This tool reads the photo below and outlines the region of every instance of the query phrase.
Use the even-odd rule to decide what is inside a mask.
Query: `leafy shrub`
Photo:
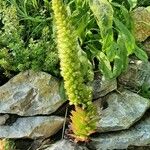
[[[147,56],[145,52],[141,48],[137,46],[135,38],[133,33],[134,31],[134,26],[131,14],[132,10],[137,6],[137,1],[130,0],[126,1],[114,0],[109,2],[106,0],[99,1],[99,0],[70,0],[72,1],[67,0],[66,3],[67,8],[70,19],[73,23],[75,27],[76,33],[78,37],[79,43],[82,48],[86,53],[88,57],[88,59],[92,62],[94,70],[98,70],[97,65],[105,77],[110,78],[115,78],[120,75],[124,71],[125,71],[128,66],[129,58],[130,56],[135,55],[140,59],[147,62]],[[90,1],[90,6],[88,5]]]
[[[96,130],[96,111],[92,103],[92,90],[90,85],[93,78],[93,70],[97,72],[98,68],[104,76],[108,78],[116,78],[128,67],[129,57],[134,56],[144,61],[147,61],[147,55],[137,44],[133,33],[134,29],[134,25],[131,16],[131,11],[138,6],[145,6],[150,4],[147,0],[141,1],[131,0],[60,0],[54,0],[50,1],[46,0],[41,1],[35,0],[0,0],[0,69],[4,69],[7,74],[12,71],[18,72],[29,69],[45,71],[57,76],[59,75],[59,57],[60,59],[60,64],[61,74],[64,79],[65,88],[71,104],[75,105],[75,111],[72,111],[72,118],[71,128],[77,141],[84,141],[88,140],[90,134]],[[52,16],[51,3],[54,11],[54,23],[52,20]],[[78,121],[77,117],[82,119],[82,121]],[[57,53],[56,43],[58,46],[58,51]]]
[[[67,9],[67,13],[70,21],[74,24],[75,29],[78,39],[80,47],[85,51],[88,58],[92,63],[93,69],[97,70],[97,67],[99,63],[99,68],[104,75],[109,78],[113,78],[116,77],[127,68],[128,62],[128,56],[135,54],[139,58],[146,61],[147,57],[143,50],[138,47],[135,40],[133,33],[134,28],[132,19],[130,13],[137,3],[132,3],[132,0],[124,1],[114,0],[110,3],[106,0],[101,1],[101,3],[97,0],[94,1],[90,0],[90,7],[89,4],[89,0],[65,0],[66,5]],[[55,30],[55,26],[52,22],[51,9],[51,1],[49,4],[48,0],[39,1],[35,0],[30,1],[28,0],[11,0],[7,3],[3,0],[2,2],[0,15],[2,21],[0,24],[0,67],[4,69],[6,72],[13,71],[17,72],[29,69],[46,71],[54,75],[59,76],[59,61],[54,38]],[[96,2],[96,6],[93,5],[92,2]],[[106,12],[102,10],[108,8]],[[106,21],[110,25],[106,26]],[[104,14],[105,15],[105,19],[102,18]],[[95,11],[99,10],[100,14]],[[104,8],[102,7],[105,2]],[[105,14],[100,13],[105,12]]]
[[[18,4],[23,4],[19,1],[18,3],[14,0],[12,0],[12,4],[7,3],[4,1],[2,6],[0,14],[2,23],[0,33],[0,67],[4,69],[6,72],[13,71],[17,72],[29,69],[37,70],[41,70],[49,72],[54,75],[58,76],[59,74],[59,61],[56,49],[55,48],[55,43],[53,39],[52,28],[48,23],[44,22],[44,24],[40,19],[42,18],[36,17],[34,19],[35,12],[33,12],[33,17],[28,16],[24,16],[27,12],[22,13],[21,17],[20,12],[22,7]],[[39,28],[41,29],[37,29],[37,24],[38,24],[40,23]],[[27,5],[31,5],[30,2],[29,4],[25,4]],[[43,23],[41,23],[37,21],[41,21]]]
[[[98,26],[99,26],[101,38],[101,42],[102,46],[101,51],[96,51],[96,47],[95,50],[95,54],[97,58],[100,62],[100,69],[105,76],[109,78],[117,77],[123,71],[127,68],[128,62],[128,57],[132,54],[134,54],[139,58],[144,61],[147,61],[147,56],[145,52],[136,45],[135,37],[132,33],[133,26],[132,25],[132,20],[130,15],[130,11],[124,7],[124,6],[117,3],[110,3],[106,0],[94,0],[96,1],[91,0],[90,6],[97,21]],[[133,4],[129,7],[135,7]]]

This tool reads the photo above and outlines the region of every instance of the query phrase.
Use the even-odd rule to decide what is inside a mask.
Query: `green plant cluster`
[[[133,34],[134,30],[133,22],[131,16],[132,10],[137,6],[147,6],[149,5],[148,1],[126,0],[121,1],[119,0],[109,0],[111,1],[103,0],[102,1],[96,0],[64,0],[69,18],[74,26],[78,41],[80,47],[84,50],[85,54],[82,52],[81,56],[86,54],[92,65],[95,71],[99,69],[107,78],[114,78],[116,77],[127,68],[129,56],[135,54],[139,58],[145,61],[147,57],[143,50],[139,48],[136,44],[135,38]],[[54,40],[55,32],[55,26],[52,21],[51,1],[45,0],[40,1],[36,0],[1,0],[0,11],[0,69],[3,69],[7,74],[12,71],[17,72],[29,69],[45,71],[57,76],[59,75],[59,60],[56,45],[56,41]]]
[[[92,91],[91,84],[94,75],[93,71],[99,71],[107,78],[117,78],[128,66],[130,56],[146,62],[148,58],[145,52],[137,44],[135,36],[135,27],[131,15],[134,9],[139,6],[149,6],[149,0],[140,1],[142,0],[0,0],[0,69],[4,70],[7,75],[13,71],[15,73],[29,69],[50,72],[52,75],[59,76],[59,71],[64,79],[64,86],[71,104],[75,105],[75,111],[72,111],[71,120],[72,118],[71,128],[77,141],[84,141],[88,140],[89,135],[96,130],[96,110],[92,103]],[[79,117],[82,120],[78,120]]]
[[[72,112],[71,123],[71,128],[73,132],[76,139],[80,141],[85,141],[88,137],[96,128],[96,120],[94,116],[95,112],[92,102],[92,91],[87,83],[93,79],[92,74],[92,69],[96,70],[97,65],[95,61],[95,58],[98,62],[99,69],[105,77],[110,78],[115,78],[119,76],[123,71],[125,71],[128,65],[130,56],[133,55],[142,60],[146,62],[148,58],[145,52],[139,47],[137,45],[134,34],[134,26],[133,21],[131,15],[131,11],[137,6],[137,1],[128,0],[128,3],[124,3],[120,4],[114,1],[102,0],[79,0],[65,1],[65,5],[61,0],[52,0],[52,6],[54,13],[54,20],[56,28],[57,38],[56,36],[60,60],[61,74],[64,79],[64,85],[69,99],[71,104],[75,105],[75,111]],[[87,62],[89,58],[91,64]],[[76,119],[80,117],[80,120]],[[85,78],[87,75],[87,79]]]
[[[70,17],[70,20],[73,22],[80,46],[86,53],[88,58],[92,64],[94,70],[100,70],[103,75],[108,78],[115,78],[119,76],[123,71],[125,71],[128,66],[129,58],[135,56],[139,59],[144,60],[142,61],[147,61],[148,58],[144,50],[137,46],[137,44],[134,32],[135,28],[134,23],[132,17],[132,13],[133,9],[140,5],[138,1],[134,0],[122,0],[124,1],[116,0],[109,0],[111,1],[105,0],[76,0],[78,1],[72,0],[66,0],[67,11]]]
[[[94,52],[96,57],[100,62],[99,68],[105,76],[109,78],[113,78],[119,76],[127,67],[129,62],[128,59],[130,55],[134,54],[140,59],[146,62],[148,58],[145,52],[141,48],[137,46],[133,32],[134,30],[133,21],[129,12],[137,5],[133,3],[130,4],[130,8],[129,10],[124,6],[114,2],[110,2],[106,0],[91,0],[90,3],[90,7],[96,20],[100,30],[101,41],[101,51],[97,51],[96,47]]]
[[[0,17],[1,22],[0,25],[0,68],[4,69],[7,74],[12,71],[18,72],[23,71],[29,69],[38,70],[42,70],[50,73],[56,76],[60,75],[59,74],[59,61],[57,51],[55,47],[55,43],[52,32],[53,28],[52,24],[49,26],[50,16],[50,12],[46,17],[46,8],[34,8],[35,12],[28,11],[34,6],[30,3],[31,1],[18,1],[14,0],[7,2],[4,0],[1,2]],[[38,7],[36,2],[34,7]],[[39,13],[37,14],[37,10]]]

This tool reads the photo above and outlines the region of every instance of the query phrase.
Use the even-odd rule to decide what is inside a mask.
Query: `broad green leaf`
[[[86,30],[85,30],[87,26],[88,25],[90,20],[89,15],[85,14],[84,13],[80,19],[78,18],[76,19],[80,21],[80,23],[78,23],[77,31],[76,31],[79,37],[83,37],[86,35],[84,35],[86,32]]]
[[[118,50],[116,56],[117,56],[115,61],[114,63],[114,67],[113,71],[115,72],[113,72],[116,77],[123,71],[126,70],[126,69],[128,65],[128,60],[127,51],[125,45],[124,40],[121,36],[119,33],[117,41]]]
[[[120,43],[121,44],[119,41],[120,39],[120,35],[118,35],[118,39],[116,44],[118,48],[116,50],[116,54],[114,59],[113,72],[114,77],[118,77],[116,76],[120,75],[121,71],[122,73],[122,67],[123,63],[122,60],[123,62],[122,57],[122,47],[120,47]]]
[[[137,0],[128,0],[128,1],[130,5],[130,10],[131,10],[136,7],[137,3]]]
[[[121,12],[119,11],[123,16],[123,20],[124,18],[127,26],[128,27],[130,27],[131,19],[129,12],[126,8],[126,7],[117,3],[113,2],[111,4],[116,7],[120,8]]]
[[[136,47],[134,51],[135,55],[140,59],[145,62],[149,61],[148,60],[148,57],[145,51],[140,48],[137,46]]]
[[[121,52],[119,48],[116,53],[116,55],[114,59],[113,73],[114,77],[117,77],[119,74],[120,76],[120,74],[122,71],[122,65]]]
[[[112,68],[110,62],[107,57],[103,52],[100,52],[97,54],[97,58],[100,62],[99,67],[103,75],[107,78],[113,78]]]
[[[132,29],[133,23],[132,18],[128,10],[122,5],[120,5],[121,13],[122,13],[125,20],[126,26],[128,29]]]
[[[106,0],[91,0],[90,3],[90,7],[94,15],[97,20],[98,25],[99,25],[101,37],[102,37],[101,44],[102,42],[102,51],[107,54],[108,54],[108,58],[111,62],[114,55],[111,55],[115,52],[112,49],[113,41],[114,41],[112,25],[113,23],[113,9],[110,3]]]
[[[79,48],[78,56],[81,64],[81,70],[82,74],[84,77],[84,81],[87,82],[94,80],[93,79],[94,74],[93,76],[92,66],[91,62],[88,60],[87,55],[83,50]]]
[[[107,49],[106,50],[106,54],[108,58],[108,59],[111,63],[114,59],[116,54],[116,52],[118,48],[117,44],[114,42],[112,42],[110,47]]]
[[[106,0],[90,0],[90,7],[93,13],[95,18],[96,18],[97,22],[98,25],[101,31],[101,35],[103,39],[106,35],[105,35],[108,29],[112,28],[113,18],[113,9],[110,3]]]
[[[113,35],[113,31],[110,27],[110,29],[108,29],[106,34],[105,35],[105,36],[102,41],[102,51],[105,52],[109,50],[107,49],[111,49],[112,44],[114,40]]]
[[[135,48],[135,41],[134,37],[130,32],[125,25],[116,18],[114,18],[114,20],[115,24],[118,29],[120,33],[120,37],[121,35],[124,40],[125,45],[128,52],[128,55],[132,54]]]
[[[90,51],[93,55],[97,55],[98,51],[99,53],[98,49],[95,48],[92,44],[88,44],[88,46],[90,50]]]

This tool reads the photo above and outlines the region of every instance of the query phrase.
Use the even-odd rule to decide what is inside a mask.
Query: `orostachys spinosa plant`
[[[93,73],[91,65],[88,60],[85,54],[81,49],[78,44],[76,33],[71,22],[68,18],[67,12],[65,6],[62,1],[63,0],[52,0],[52,7],[54,14],[54,23],[56,27],[56,37],[59,56],[60,60],[61,74],[64,80],[64,86],[70,102],[70,104],[75,106],[75,111],[72,111],[71,122],[71,129],[73,133],[73,137],[74,137],[76,141],[86,141],[89,139],[89,135],[94,132],[95,132],[96,128],[96,110],[92,103],[92,89],[89,85],[87,81],[92,81],[93,79]],[[84,64],[89,66],[84,68]]]

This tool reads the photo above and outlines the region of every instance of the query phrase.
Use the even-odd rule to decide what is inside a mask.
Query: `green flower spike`
[[[77,37],[74,30],[73,31],[73,27],[68,19],[66,11],[64,6],[61,0],[52,0],[52,7],[54,12],[55,26],[56,24],[57,41],[58,51],[60,60],[61,72],[62,77],[63,76],[64,80],[64,84],[70,103],[71,104],[75,105],[75,111],[72,111],[71,120],[71,130],[73,131],[74,135],[71,136],[75,138],[75,141],[88,141],[89,137],[91,133],[95,132],[96,128],[96,112],[95,108],[92,103],[92,88],[86,84],[87,80],[87,79],[92,81],[93,77],[92,71],[90,71],[91,67],[87,68],[88,64],[90,66],[88,61],[85,55],[81,50],[79,46],[77,41]]]
[[[82,65],[79,57],[80,55],[80,48],[79,48],[76,35],[72,27],[70,22],[68,20],[67,14],[65,10],[65,8],[61,0],[52,0],[52,7],[54,12],[54,16],[57,33],[57,42],[59,54],[61,70],[61,75],[63,76],[64,80],[64,85],[71,104],[77,105],[82,104],[84,104],[86,108],[86,105],[87,107],[89,101],[91,101],[92,97],[92,91],[91,87],[90,87],[85,84],[84,83],[84,77],[82,73]]]

